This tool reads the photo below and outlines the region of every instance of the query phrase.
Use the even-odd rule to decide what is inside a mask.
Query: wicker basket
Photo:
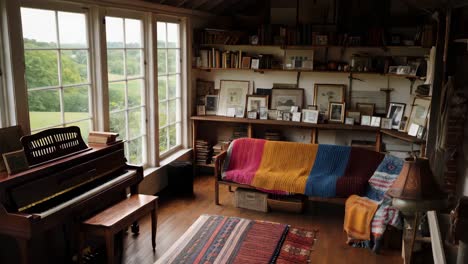
[[[281,198],[283,199],[268,198],[267,200],[269,208],[273,211],[279,211],[296,213],[300,213],[304,210],[304,206],[305,204],[304,199],[295,197],[293,198]]]
[[[235,192],[235,206],[241,208],[264,212],[268,212],[268,207],[267,200],[268,194],[259,192],[254,190],[241,188],[237,188]]]

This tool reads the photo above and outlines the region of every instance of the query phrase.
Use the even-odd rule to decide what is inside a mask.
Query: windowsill
[[[166,157],[160,161],[160,166],[158,167],[150,167],[145,169],[143,175],[144,173],[144,177],[146,177],[155,173],[167,165],[177,160],[188,153],[192,151],[191,147],[186,149],[181,149],[177,151]]]

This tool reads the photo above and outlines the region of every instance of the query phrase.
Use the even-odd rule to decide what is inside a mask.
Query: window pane
[[[180,95],[180,91],[179,84],[180,75],[171,75],[169,76],[168,77],[168,93],[169,99],[170,99],[181,96]]]
[[[90,117],[89,100],[89,86],[82,86],[80,87],[70,87],[64,88],[63,93],[65,122],[71,122],[69,121],[84,119]]]
[[[128,81],[128,106],[131,107],[139,106],[144,104],[143,101],[142,92],[143,94],[143,87],[141,78],[136,80],[132,80]]]
[[[142,130],[142,121],[143,123],[142,117],[142,113],[141,108],[137,109],[131,110],[129,112],[129,121],[128,119],[129,125],[129,137],[127,138],[131,139],[141,135],[146,134]]]
[[[29,8],[21,8],[21,13],[22,27],[24,43],[25,48],[39,48],[37,47],[45,48],[50,47],[54,48],[57,47],[57,37],[56,26],[55,13],[54,11],[44,10]]]
[[[37,129],[51,126],[58,125],[62,123],[62,118],[60,110],[60,98],[58,90],[39,90],[37,91],[29,91],[28,96],[29,112],[30,116],[31,130],[37,130]]]
[[[26,75],[26,79],[28,88],[55,86],[59,85],[58,76],[57,51],[53,50],[52,51],[42,50],[26,50],[25,53]]]
[[[167,130],[168,132],[167,128],[162,128],[164,129],[160,129],[159,138],[159,149],[160,153],[162,153],[168,150],[168,145]]]
[[[109,81],[116,80],[122,80],[125,78],[124,73],[124,51],[122,50],[109,50],[107,51],[108,75]]]
[[[142,67],[143,63],[142,59],[141,52],[140,50],[128,50],[127,53],[126,61],[127,65],[127,76],[129,77],[142,76]]]
[[[167,77],[165,76],[159,76],[158,79],[158,95],[159,101],[166,100],[167,98],[167,89],[166,85],[167,81]]]
[[[138,48],[142,47],[142,34],[141,30],[142,30],[141,26],[141,22],[140,20],[130,19],[125,19],[125,29],[126,47],[129,48]]]
[[[115,82],[113,83],[109,83],[109,109],[110,111],[121,110],[125,108],[125,82]]]
[[[159,127],[161,127],[167,125],[168,114],[167,111],[167,103],[165,102],[163,103],[159,103]]]
[[[85,48],[89,45],[87,43],[86,24],[86,19],[84,14],[64,12],[58,12],[59,34],[60,47],[65,48]]]
[[[61,52],[62,68],[62,82],[64,85],[71,84],[77,84],[88,83],[88,51],[84,50],[67,50]]]
[[[162,49],[158,49],[158,69],[158,75],[166,74],[167,73],[166,64],[166,50]]]
[[[139,138],[128,142],[128,151],[129,163],[137,165],[139,165],[143,163],[143,142],[144,142],[143,138]]]
[[[167,68],[168,73],[178,73],[179,71],[179,50],[177,49],[169,49],[167,55],[167,64],[168,70]]]
[[[179,47],[179,25],[174,23],[167,23],[167,30],[168,36],[167,47],[170,48],[174,48]]]
[[[126,128],[125,111],[121,111],[123,112],[111,113],[110,114],[110,131],[114,132],[119,133],[119,138],[124,139],[126,139]]]
[[[177,145],[177,131],[175,123],[174,125],[169,126],[169,147],[171,148],[176,146]]]
[[[66,126],[78,126],[80,129],[81,134],[84,140],[87,142],[90,129],[90,120],[86,120],[78,122],[69,124]]]
[[[169,101],[169,123],[173,123],[176,122],[177,111],[176,104],[176,100],[173,100]]]
[[[107,17],[105,18],[106,24],[106,34],[107,48],[123,48],[124,46],[124,37],[123,18]]]
[[[165,48],[166,46],[166,23],[162,22],[157,22],[157,47],[160,48]]]

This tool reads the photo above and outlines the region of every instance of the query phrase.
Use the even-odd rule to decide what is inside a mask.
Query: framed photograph
[[[296,122],[300,122],[301,120],[301,113],[299,112],[293,112],[292,115],[292,121]]]
[[[198,105],[197,108],[197,115],[202,116],[206,115],[205,106],[206,105]]]
[[[282,115],[282,120],[285,121],[290,121],[291,119],[291,113],[289,112],[283,112]]]
[[[266,120],[268,119],[268,115],[269,113],[267,107],[260,107],[259,116],[260,119],[262,120]]]
[[[230,117],[235,117],[236,115],[236,108],[230,107],[232,108],[228,108],[227,111],[227,116]]]
[[[315,84],[314,89],[314,105],[318,107],[316,109],[323,113],[328,114],[328,108],[330,102],[336,102],[345,103],[345,85],[337,84]]]
[[[411,124],[416,124],[425,127],[426,125],[427,117],[429,113],[430,109],[431,100],[426,98],[423,98],[415,97],[413,103],[408,123]]]
[[[380,127],[381,123],[381,117],[373,116],[371,118],[371,126],[374,127]]]
[[[354,119],[354,123],[359,124],[361,120],[361,113],[357,111],[348,111],[347,113],[347,117],[352,118]]]
[[[388,73],[391,74],[397,74],[398,68],[398,66],[389,66]]]
[[[392,119],[390,118],[382,118],[381,123],[381,128],[384,129],[392,129]]]
[[[317,110],[317,106],[315,105],[308,105],[307,108],[309,110]]]
[[[411,67],[409,66],[398,66],[397,69],[397,74],[400,75],[409,75],[411,71]]]
[[[2,128],[0,128],[0,172],[4,172],[8,170],[7,169],[1,156],[4,153],[15,151],[23,149],[23,145],[21,143],[20,138],[24,135],[20,126],[16,125],[17,126],[13,126]]]
[[[205,98],[205,105],[206,115],[216,115],[218,108],[218,96],[216,95],[206,95]]]
[[[406,132],[407,125],[408,119],[408,117],[404,116],[406,117],[403,117],[400,123],[400,125],[398,129],[399,132]]]
[[[317,124],[318,122],[319,116],[319,112],[318,110],[314,110],[304,109],[302,112],[302,121],[308,123],[312,123]]]
[[[259,69],[259,64],[260,60],[257,58],[252,58],[251,63],[251,69]]]
[[[366,126],[370,126],[371,122],[371,116],[367,115],[362,115],[361,118],[361,125]]]
[[[251,57],[245,56],[246,57],[242,57],[242,61],[241,66],[242,69],[250,69]]]
[[[412,123],[411,124],[408,130],[408,135],[413,136],[417,136],[418,131],[420,126],[418,124]]]
[[[258,112],[260,111],[260,107],[268,107],[268,96],[266,95],[247,95],[246,102],[247,108],[247,112],[254,111]]]
[[[290,112],[293,113],[300,111],[299,110],[298,106],[291,106]]]
[[[283,112],[279,110],[276,110],[276,120],[283,120]]]
[[[354,125],[355,121],[355,119],[351,117],[346,117],[345,120],[345,124],[348,125]]]
[[[217,115],[223,116],[227,116],[227,109],[232,107],[236,109],[236,117],[243,117],[246,106],[246,97],[249,92],[249,81],[224,80],[220,80],[220,97],[218,108]]]
[[[301,109],[303,107],[304,95],[304,89],[298,88],[290,88],[286,89],[280,88],[272,88],[271,108],[283,111],[290,111],[292,106],[297,106]]]
[[[248,118],[251,119],[257,119],[257,111],[248,111]]]
[[[26,156],[23,149],[15,151],[4,153],[2,154],[4,163],[6,167],[7,173],[10,175],[18,173],[25,170],[29,169],[29,167]]]
[[[375,108],[375,104],[369,103],[357,103],[356,106],[357,111],[358,111],[362,114],[360,115],[365,115],[372,116],[374,114]]]
[[[330,111],[329,112],[329,121],[332,122],[344,123],[345,115],[345,103],[334,102],[330,102],[329,107]]]
[[[271,120],[277,120],[277,110],[268,110],[268,119]]]
[[[402,103],[400,103],[390,102],[388,112],[387,110],[387,115],[386,117],[391,119],[392,120],[391,124],[391,128],[395,129],[399,129],[400,125],[400,123],[404,115],[406,104]]]
[[[426,130],[425,127],[421,126],[419,126],[418,131],[416,137],[419,139],[424,139]]]

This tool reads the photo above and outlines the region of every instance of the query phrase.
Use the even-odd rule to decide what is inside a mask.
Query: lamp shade
[[[446,196],[440,189],[438,185],[435,181],[432,172],[430,168],[428,159],[424,158],[415,158],[406,159],[400,174],[388,191],[386,192],[390,197],[406,200],[437,200],[446,198]]]

